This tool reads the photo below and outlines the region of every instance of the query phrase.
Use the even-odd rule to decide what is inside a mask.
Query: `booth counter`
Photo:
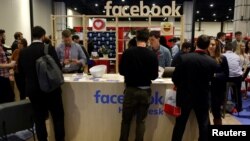
[[[65,75],[65,83],[62,87],[63,93],[62,93],[65,116],[65,123],[66,141],[119,141],[120,128],[122,117],[122,108],[124,85],[124,81],[123,77],[117,74],[105,74],[102,78],[94,79],[89,76]],[[152,82],[152,96],[151,105],[148,111],[148,116],[146,120],[146,129],[144,137],[145,141],[170,141],[171,139],[173,127],[175,120],[175,118],[164,113],[163,108],[164,98],[166,90],[174,87],[171,79],[158,79]],[[197,140],[198,132],[196,118],[192,112],[186,126],[186,131],[184,135],[185,141],[192,141]],[[130,141],[133,141],[135,137],[135,119],[133,119],[130,132]],[[54,140],[53,137],[52,129],[50,129],[50,141]]]

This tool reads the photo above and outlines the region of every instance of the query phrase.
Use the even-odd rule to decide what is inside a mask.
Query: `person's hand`
[[[14,81],[14,76],[12,75],[10,75],[9,78],[10,81]]]
[[[14,75],[14,70],[12,69],[10,69],[9,72],[10,75]]]
[[[68,65],[70,63],[69,59],[65,59],[64,62],[65,65]]]
[[[75,64],[80,64],[80,61],[76,59],[72,59],[72,63]]]
[[[177,88],[174,84],[173,90],[176,91],[177,89]]]

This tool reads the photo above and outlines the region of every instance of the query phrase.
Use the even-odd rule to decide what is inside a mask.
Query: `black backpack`
[[[46,44],[44,48],[44,56],[42,56],[36,60],[36,69],[39,83],[40,87],[41,90],[47,93],[51,92],[56,89],[60,87],[64,82],[64,78],[62,72],[58,66],[53,58],[48,54],[48,50],[49,48],[47,44]]]

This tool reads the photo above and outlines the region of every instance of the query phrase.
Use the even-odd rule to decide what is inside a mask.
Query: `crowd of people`
[[[195,51],[192,51],[192,44],[189,42],[180,43],[177,37],[170,40],[174,44],[170,48],[166,43],[166,38],[160,35],[159,31],[145,29],[141,29],[136,32],[136,37],[130,40],[128,47],[122,55],[119,65],[119,73],[125,77],[125,86],[121,128],[120,141],[128,141],[131,119],[136,113],[136,141],[142,141],[145,130],[145,120],[147,116],[147,112],[150,105],[151,87],[152,80],[157,79],[159,68],[175,67],[172,80],[177,89],[177,104],[181,109],[181,115],[177,117],[173,132],[172,141],[181,141],[191,109],[195,111],[199,127],[199,140],[206,141],[209,122],[209,110],[211,109],[213,116],[213,123],[217,125],[222,125],[221,107],[225,100],[227,85],[228,82],[233,83],[233,92],[232,96],[235,104],[235,111],[239,112],[242,111],[242,97],[247,99],[247,94],[241,92],[242,83],[247,78],[250,68],[250,41],[244,41],[241,32],[235,32],[235,40],[232,42],[226,42],[226,34],[222,32],[218,32],[217,37],[202,35],[197,38],[195,45]],[[83,46],[79,44],[79,36],[73,35],[70,30],[64,30],[62,33],[63,42],[55,48],[53,47],[49,38],[45,36],[46,32],[41,26],[32,27],[32,43],[28,44],[21,32],[17,32],[13,35],[15,39],[11,47],[12,55],[8,54],[8,49],[4,47],[5,41],[5,31],[0,28],[0,103],[10,102],[14,101],[14,93],[10,83],[11,76],[13,76],[20,94],[20,100],[28,97],[33,105],[37,135],[39,141],[47,141],[47,134],[45,121],[48,117],[48,112],[51,112],[53,120],[56,141],[63,141],[65,136],[64,129],[64,113],[60,87],[52,92],[48,93],[43,92],[39,87],[36,69],[36,60],[44,54],[43,48],[45,43],[49,45],[48,52],[62,70],[63,73],[76,73],[83,72],[84,66],[88,65],[90,57],[87,50]]]
[[[53,124],[55,136],[56,141],[63,141],[65,136],[64,129],[64,113],[62,99],[61,94],[62,92],[60,87],[48,93],[42,91],[39,84],[38,79],[36,68],[36,60],[44,55],[44,49],[45,44],[49,44],[48,53],[55,61],[57,65],[61,68],[63,73],[74,73],[83,72],[83,68],[88,62],[89,57],[84,47],[80,45],[78,41],[79,37],[76,35],[72,36],[70,30],[63,30],[62,35],[63,42],[57,47],[53,47],[49,38],[45,36],[46,32],[41,26],[37,26],[32,28],[32,43],[28,45],[27,40],[23,37],[21,32],[17,32],[14,34],[15,40],[12,45],[10,50],[12,50],[12,54],[13,55],[9,56],[8,49],[4,46],[5,42],[5,30],[0,29],[0,91],[1,89],[0,98],[0,104],[2,103],[11,102],[15,101],[15,98],[12,86],[11,87],[10,79],[14,76],[17,87],[19,91],[21,101],[27,97],[30,99],[34,112],[34,120],[36,125],[36,129],[37,137],[39,141],[47,141],[47,132],[45,122],[50,112],[53,120]]]
[[[233,83],[232,87],[233,91],[232,96],[232,100],[235,106],[231,112],[240,112],[243,110],[242,105],[242,99],[247,99],[247,90],[242,93],[242,83],[246,83],[245,89],[247,89],[247,82],[244,80],[247,78],[250,68],[249,60],[250,56],[249,50],[250,46],[250,41],[245,41],[244,42],[241,31],[235,32],[235,40],[232,42],[226,42],[226,34],[222,32],[218,32],[217,37],[202,35],[197,38],[194,51],[192,51],[192,44],[189,42],[182,43],[181,47],[176,38],[169,40],[174,43],[170,49],[166,44],[165,36],[160,36],[160,31],[150,31],[148,34],[148,40],[143,40],[143,46],[154,52],[158,60],[158,66],[165,68],[168,67],[175,67],[172,79],[177,90],[177,95],[176,102],[177,106],[181,108],[181,115],[177,117],[172,136],[172,141],[181,141],[190,112],[194,110],[198,122],[199,130],[199,140],[206,141],[208,137],[208,125],[210,124],[209,115],[209,109],[212,112],[214,125],[222,125],[222,110],[224,102],[228,101],[227,96],[228,83]],[[127,93],[127,89],[133,89],[130,87],[126,87],[125,92],[125,98],[129,99],[132,101],[127,101],[122,105],[129,108],[123,112],[123,117],[120,141],[127,141],[129,129],[128,130],[131,119],[131,111],[141,111],[137,113],[137,117],[144,117],[144,120],[137,118],[137,124],[136,139],[141,140],[141,137],[145,129],[145,108],[148,108],[148,103],[142,103],[139,101],[143,98],[136,94],[140,91],[150,91],[150,83],[147,84],[136,81],[137,77],[134,77],[134,90]],[[124,52],[120,66],[120,74],[124,75],[126,85],[130,86],[132,81],[133,76],[140,76],[146,82],[147,82],[156,78],[152,76],[152,72],[147,74],[141,73],[139,64],[143,64],[144,56],[137,51],[142,47],[140,38],[139,38],[142,31],[138,31],[137,36],[129,41],[129,48]],[[153,66],[144,65],[143,70],[152,70]],[[132,71],[125,71],[125,68],[129,68],[129,65],[134,66],[133,72]],[[134,62],[131,60],[137,60],[135,64],[128,64],[125,62]],[[148,59],[151,64],[156,64],[151,62],[156,59]],[[142,107],[144,108],[144,112],[141,112]],[[147,35],[146,30],[143,35]],[[130,118],[126,116],[130,114]],[[132,95],[134,99],[130,98]],[[133,55],[135,53],[138,55]]]

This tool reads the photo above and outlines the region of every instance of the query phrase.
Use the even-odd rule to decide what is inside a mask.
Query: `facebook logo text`
[[[103,104],[101,105],[110,104],[117,104],[122,105],[122,104],[124,100],[124,95],[122,94],[105,94],[100,91],[102,90],[96,90],[95,94],[94,95],[95,103],[98,104]],[[161,95],[160,95],[158,91],[156,91],[152,94],[151,99],[151,106],[156,108],[149,108],[148,113],[150,115],[163,115],[163,113],[164,113],[162,108],[164,103],[164,97]],[[121,105],[118,109],[118,113],[122,113],[122,108]]]

